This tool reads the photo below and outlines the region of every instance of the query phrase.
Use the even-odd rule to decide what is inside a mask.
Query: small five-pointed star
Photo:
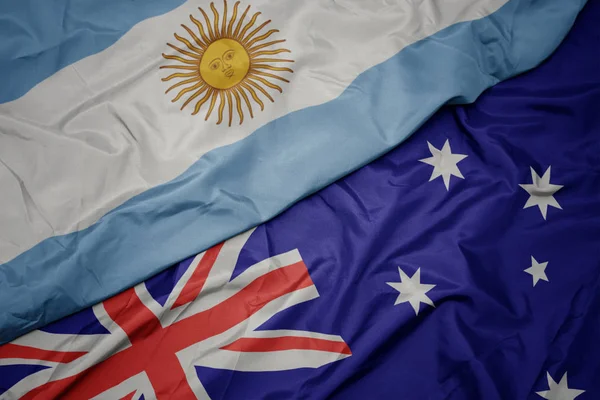
[[[400,293],[393,305],[397,305],[402,303],[409,302],[417,315],[418,315],[421,302],[429,305],[435,307],[433,301],[425,294],[437,285],[425,284],[420,284],[420,268],[415,272],[411,278],[410,278],[404,273],[400,267],[398,267],[401,282],[385,282],[390,286],[395,289]]]
[[[539,263],[532,255],[531,258],[532,265],[528,268],[523,271],[533,276],[533,286],[535,287],[539,280],[543,280],[549,283],[549,280],[545,272],[548,262]]]
[[[523,208],[528,208],[534,206],[538,206],[543,218],[546,219],[548,206],[551,206],[562,210],[562,208],[554,197],[554,194],[564,186],[562,185],[550,184],[551,169],[550,165],[541,178],[531,166],[532,184],[520,184],[519,186],[528,192],[530,196]]]
[[[563,376],[558,384],[554,381],[550,374],[547,371],[547,378],[549,390],[536,392],[540,397],[550,400],[573,400],[581,394],[585,392],[584,390],[572,389],[568,388],[567,377],[567,371]]]
[[[434,167],[432,174],[429,180],[430,181],[442,176],[446,189],[449,190],[450,178],[452,175],[462,179],[464,179],[464,177],[456,164],[468,156],[467,155],[459,154],[453,154],[451,151],[450,145],[448,140],[446,140],[441,150],[439,150],[430,143],[427,142],[430,151],[432,155],[432,157],[419,160],[419,161],[430,165]]]

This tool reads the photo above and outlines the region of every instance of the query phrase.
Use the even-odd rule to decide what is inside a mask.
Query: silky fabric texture
[[[569,387],[586,391],[578,399],[600,399],[600,348],[597,339],[600,328],[600,119],[600,57],[599,2],[590,2],[557,52],[536,70],[493,87],[472,105],[444,108],[404,144],[387,155],[302,202],[253,233],[246,256],[254,260],[298,246],[321,296],[317,302],[303,304],[265,325],[262,329],[326,329],[345,338],[353,352],[352,357],[314,371],[292,371],[263,375],[200,369],[199,374],[215,398],[242,399],[245,393],[257,393],[253,398],[353,399],[380,398],[473,400],[542,399],[535,392],[548,390],[547,372],[558,382],[567,370]],[[552,183],[565,185],[555,196],[563,209],[550,208],[545,221],[536,207],[522,209],[529,195],[517,185],[531,183],[530,166],[541,174],[552,165]],[[428,294],[436,308],[422,304],[417,318],[407,303],[392,306],[398,294],[385,283],[398,281],[398,266],[410,276],[420,267],[421,282],[436,285]],[[430,156],[427,141],[440,149],[448,139],[454,152],[469,156],[458,164],[465,180],[452,177],[448,193],[439,178],[428,183],[432,167],[417,161]],[[531,265],[530,256],[549,263],[546,271],[550,282],[539,281],[535,287],[525,269]]]
[[[6,342],[24,333],[98,302],[165,269],[174,262],[194,254],[276,215],[297,201],[381,155],[413,133],[433,112],[448,101],[471,102],[487,87],[535,66],[554,50],[569,29],[584,2],[511,0],[491,15],[451,26],[404,49],[392,57],[358,75],[339,97],[322,104],[301,109],[271,121],[238,142],[212,150],[171,181],[148,189],[107,213],[95,225],[69,234],[49,237],[0,267],[0,342]],[[48,170],[19,159],[17,163],[46,188],[56,193],[72,193],[62,186],[51,184],[58,175],[62,185],[68,181],[60,172],[45,180],[34,172]],[[82,172],[86,160],[78,151],[69,151],[64,162],[76,160],[72,171]],[[5,175],[17,196],[22,194],[21,175],[8,171]],[[52,76],[14,103],[20,101],[52,81]],[[114,186],[101,178],[101,186],[91,184],[92,189]],[[39,195],[40,199],[61,202],[61,198]],[[81,190],[80,182],[90,182],[77,179],[75,193]],[[9,234],[24,234],[17,229],[9,229]],[[104,212],[103,207],[90,207],[96,212]],[[26,218],[20,226],[32,227]],[[8,158],[18,153],[5,150]],[[35,142],[23,140],[29,146],[36,147]],[[17,219],[29,215],[18,212]],[[18,207],[26,204],[17,199]],[[90,205],[76,200],[74,204]],[[12,246],[13,240],[3,242]]]
[[[177,67],[177,60],[163,58],[182,56],[164,43],[174,41],[174,32],[194,41],[180,24],[199,12],[199,3],[191,1],[163,15],[143,20],[98,54],[77,60],[65,67],[45,59],[46,49],[36,59],[39,69],[56,68],[53,74],[15,101],[0,105],[0,185],[5,187],[2,198],[8,210],[0,215],[0,264],[4,264],[47,239],[82,231],[116,208],[142,193],[173,181],[192,167],[195,173],[234,163],[239,156],[220,163],[214,159],[201,167],[193,165],[204,155],[215,149],[238,142],[269,122],[296,111],[328,102],[338,97],[360,74],[389,59],[405,47],[455,24],[487,16],[509,0],[458,0],[438,6],[428,0],[420,6],[405,2],[395,2],[388,5],[376,2],[345,1],[342,5],[325,2],[310,2],[253,0],[251,7],[273,19],[268,26],[282,28],[269,38],[286,41],[269,47],[268,52],[290,51],[270,56],[299,61],[278,63],[292,71],[265,70],[289,82],[274,79],[282,93],[265,86],[267,97],[256,88],[256,96],[262,96],[262,104],[254,103],[254,119],[245,111],[244,123],[240,125],[235,105],[231,107],[232,121],[228,123],[227,108],[221,109],[221,99],[215,102],[213,112],[225,120],[217,126],[213,117],[204,122],[205,106],[200,115],[191,115],[196,100],[181,111],[181,102],[171,103],[179,89],[164,93],[177,80],[162,81],[177,71],[194,74],[189,70],[159,69],[163,67]],[[119,7],[109,2],[102,5],[103,13],[90,13],[90,24],[105,27],[112,25],[111,12],[118,13]],[[302,126],[284,126],[279,121],[278,128],[272,127],[280,139],[282,131],[305,138]],[[30,35],[15,35],[11,37],[22,48],[34,47],[36,42]],[[55,20],[55,15],[40,26],[44,31],[55,25],[78,26],[87,24]],[[127,14],[144,16],[158,5],[149,1]],[[72,61],[81,52],[68,46],[69,40],[65,41],[62,60]],[[120,217],[109,236],[117,236],[132,226]],[[182,196],[184,202],[191,197],[175,195],[159,203],[158,207],[173,206]],[[372,83],[355,81],[362,93],[352,97],[364,98]],[[144,215],[138,200],[127,203],[130,212]],[[193,179],[194,190],[206,193],[215,190],[215,184],[199,187]],[[253,203],[259,200],[239,190],[229,195],[238,198],[249,197]],[[261,146],[270,154],[273,140],[263,140]],[[212,193],[207,202],[219,203],[216,193]],[[318,140],[329,139],[332,135],[322,131]],[[260,14],[255,25],[270,21]],[[398,72],[409,73],[411,67],[396,67]],[[313,120],[323,119],[322,112],[311,115]],[[108,44],[98,39],[95,50]],[[241,179],[234,186],[239,188],[249,180]],[[543,12],[527,10],[526,16]],[[253,152],[254,159],[267,156]],[[312,28],[306,31],[307,20]]]
[[[600,116],[600,57],[599,2],[589,2],[560,48],[536,70],[502,83],[484,93],[473,105],[445,107],[414,135],[395,150],[296,205],[254,231],[240,254],[232,279],[243,273],[250,265],[272,255],[298,248],[320,296],[281,312],[259,328],[315,331],[340,335],[352,350],[352,356],[322,367],[270,372],[239,372],[199,367],[194,370],[213,399],[397,399],[437,399],[468,400],[541,399],[537,393],[549,390],[548,375],[558,382],[567,371],[569,388],[585,391],[577,399],[600,399],[600,347],[597,339],[600,332]],[[562,208],[550,207],[544,219],[537,206],[523,209],[530,195],[518,185],[532,183],[530,167],[540,176],[551,166],[551,183],[564,186],[553,195]],[[399,293],[385,283],[399,281],[398,267],[411,277],[419,269],[421,283],[435,285],[427,294],[435,307],[421,303],[417,315],[407,302],[393,305]],[[431,156],[427,142],[440,149],[447,140],[453,153],[468,156],[457,164],[464,178],[451,177],[448,191],[440,177],[430,181],[432,166],[418,161]],[[109,335],[89,309],[42,329],[47,332]],[[191,258],[147,280],[146,287],[156,301],[161,303],[191,263]],[[36,367],[3,366],[0,383],[5,389],[31,374]],[[541,280],[532,285],[532,276],[523,271],[531,266],[531,257],[546,263],[547,281]]]
[[[74,2],[67,0],[57,0],[45,2],[38,2],[31,0],[8,0],[0,3],[0,37],[2,41],[0,48],[0,103],[13,100],[23,95],[35,85],[76,60],[93,54],[113,44],[134,25],[144,19],[165,13],[182,4],[185,0],[145,0],[142,5],[138,2],[124,2],[116,0],[110,0],[99,3],[93,0],[81,0]]]

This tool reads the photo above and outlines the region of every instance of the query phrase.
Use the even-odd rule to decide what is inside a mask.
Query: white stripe
[[[145,372],[138,373],[140,374],[135,375],[106,391],[89,400],[111,400],[120,399],[135,391],[133,399],[136,399],[143,394],[146,400],[156,399],[156,395],[149,379]]]
[[[287,350],[268,352],[240,352],[217,349],[205,355],[199,361],[199,365],[212,368],[233,370],[238,371],[250,371],[254,372],[267,371],[277,371],[301,368],[317,368],[330,363],[349,357],[349,355],[334,352],[311,350]]]
[[[250,236],[254,232],[255,228],[253,228],[224,242],[224,243],[208,275],[200,293],[215,290],[228,283],[235,268],[240,252]],[[169,296],[164,308],[168,310],[171,309],[176,300],[180,295],[183,289],[195,271],[206,252],[203,252],[194,258],[189,267],[177,283]],[[182,307],[189,307],[187,304]]]
[[[248,319],[243,327],[245,333],[239,337],[246,337],[271,318],[278,313],[295,305],[318,298],[319,296],[316,286],[312,285],[311,286],[297,290],[289,294],[280,297],[268,303],[262,308]]]
[[[287,330],[276,330],[262,331],[254,331],[244,337],[249,338],[266,338],[289,337],[302,337],[318,339],[326,340],[331,341],[344,342],[343,338],[338,335],[333,335],[314,332],[307,331]]]
[[[195,307],[194,305],[197,301],[183,305],[170,310],[200,263],[206,252],[203,252],[194,258],[191,264],[177,283],[170,294],[164,307],[160,306],[148,292],[145,284],[140,284],[136,291],[142,301],[159,319],[162,326],[165,327],[176,321],[198,312],[202,311],[202,307]],[[202,298],[206,292],[212,298],[211,292],[213,293],[228,283],[235,268],[240,253],[243,247],[255,228],[253,228],[228,240],[224,243],[206,279],[199,295]],[[181,315],[185,312],[185,316]]]
[[[85,335],[73,334],[51,333],[40,330],[36,330],[29,333],[14,340],[11,344],[33,347],[44,350],[68,352],[86,352],[90,351],[108,335],[104,334],[93,334]],[[123,330],[109,317],[101,303],[93,306],[93,311],[100,324],[112,334],[120,335],[123,338],[124,346],[129,346],[128,339]]]
[[[35,359],[13,358],[2,358],[0,361],[0,366],[21,365],[40,365],[42,366],[53,367],[59,364],[58,362],[48,361]]]
[[[207,252],[202,252],[195,257],[188,268],[179,280],[174,287],[172,291],[169,295],[167,300],[164,306],[165,309],[170,310],[177,299],[181,293],[182,290],[185,286],[197,268],[202,259]]]
[[[273,300],[248,318],[224,332],[220,334],[210,337],[179,352],[178,356],[181,360],[185,360],[186,364],[196,364],[207,354],[217,349],[228,345],[241,338],[247,337],[257,328],[273,317],[276,314],[295,305],[317,298],[318,294],[314,286],[310,286],[293,292]]]
[[[50,333],[38,330],[39,331],[33,331],[11,342],[13,344],[38,348],[42,350],[46,350],[70,352],[86,352],[92,349],[96,344],[100,342],[105,335],[104,334],[90,335],[81,335],[59,334]]]
[[[147,289],[146,285],[143,283],[136,285],[134,289],[141,302],[160,320],[163,315],[168,308],[161,306],[152,296]],[[162,326],[164,327],[168,324],[162,324],[162,321],[160,321]]]
[[[236,236],[225,242],[210,272],[200,294],[216,290],[228,283],[231,278],[241,251],[247,241],[256,228],[253,228]]]
[[[130,346],[130,342],[124,331],[115,323],[108,316],[102,304],[99,304],[93,307],[94,312],[98,318],[111,333],[106,335],[98,335],[99,340],[90,350],[85,356],[66,364],[57,364],[54,368],[40,371],[20,381],[11,388],[10,392],[18,398],[33,389],[48,382],[63,379],[77,374],[83,371]],[[40,347],[39,343],[32,343],[31,346]],[[52,349],[58,351],[62,351],[61,346]],[[72,335],[60,335],[67,337]],[[0,400],[5,399],[0,396]]]
[[[6,392],[0,396],[0,400],[18,399],[31,390],[51,380],[54,374],[55,368],[49,368],[37,372],[20,381]]]
[[[293,250],[276,256],[271,257],[251,266],[233,280],[220,287],[216,286],[211,286],[202,291],[202,295],[197,298],[196,300],[185,307],[180,307],[177,311],[183,308],[175,320],[178,321],[211,308],[233,296],[263,275],[274,270],[293,264],[302,260],[297,250]]]
[[[103,303],[99,303],[92,308],[95,315],[102,325],[109,331],[111,336],[120,339],[121,343],[119,347],[118,351],[130,346],[131,344],[127,335],[123,329],[114,321],[111,318],[106,311]]]
[[[168,74],[157,68],[163,61],[161,53],[173,53],[164,43],[173,40],[173,32],[189,37],[179,24],[189,24],[189,13],[198,16],[197,6],[209,7],[210,1],[189,2],[167,14],[146,20],[135,26],[111,47],[61,70],[18,99],[0,106],[0,181],[4,211],[0,216],[0,263],[7,261],[48,237],[68,233],[88,227],[109,211],[137,194],[176,177],[208,151],[238,141],[269,121],[296,110],[320,104],[336,97],[363,71],[389,58],[403,48],[452,24],[485,16],[501,7],[508,0],[343,0],[283,1],[252,0],[252,10],[263,12],[257,24],[272,18],[271,27],[281,31],[271,38],[286,39],[285,47],[292,50],[294,72],[283,96],[276,92],[275,104],[268,104],[262,114],[255,106],[255,119],[247,118],[242,126],[215,126],[215,119],[205,122],[202,117],[179,111],[180,103],[172,104],[164,92],[169,85],[160,80]],[[222,11],[222,4],[218,1],[214,4]],[[234,1],[229,1],[230,17]]]
[[[261,309],[244,321],[226,331],[191,346],[177,353],[177,356],[183,368],[187,371],[194,370],[193,366],[198,365],[210,366],[227,364],[231,365],[231,360],[229,357],[226,363],[219,364],[215,361],[212,365],[207,365],[204,361],[206,357],[215,352],[224,352],[218,349],[241,338],[251,335],[252,331],[281,311],[300,303],[308,301],[318,297],[318,294],[314,285],[309,287],[301,289],[280,297],[270,302]],[[186,377],[190,386],[198,398],[202,400],[209,399],[208,395],[202,384],[195,373],[194,374],[188,373]],[[322,362],[332,359],[335,361],[340,358],[336,355],[335,357],[322,356],[310,357],[302,357],[299,361],[310,364],[306,366],[316,365],[315,358]],[[229,352],[232,353],[239,354],[239,352]]]
[[[211,400],[210,396],[200,381],[195,369],[188,358],[177,355],[179,361],[184,371],[186,371],[186,380],[192,391],[196,396],[198,400]]]

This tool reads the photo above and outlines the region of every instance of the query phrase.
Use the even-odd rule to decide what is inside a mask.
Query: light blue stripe
[[[552,52],[567,32],[585,1],[544,0],[513,0],[492,15],[480,20],[455,25],[405,49],[387,61],[364,72],[337,98],[327,103],[295,112],[273,121],[240,142],[213,151],[205,155],[182,175],[170,182],[148,190],[106,215],[96,224],[86,230],[46,240],[0,268],[0,341],[7,341],[25,332],[97,302],[147,278],[178,261],[274,216],[291,204],[379,156],[405,139],[445,102],[471,102],[486,88],[502,80],[533,67]]]
[[[13,100],[23,95],[37,84],[64,67],[90,55],[100,52],[114,43],[137,23],[148,18],[165,13],[183,4],[186,0],[146,0],[140,1],[118,0],[3,0],[0,3],[0,103]]]

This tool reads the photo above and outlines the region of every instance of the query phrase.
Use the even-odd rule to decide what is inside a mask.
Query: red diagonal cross
[[[244,321],[271,301],[281,296],[313,285],[304,262],[298,262],[267,273],[252,282],[233,296],[209,309],[174,323],[164,329],[158,319],[141,301],[132,288],[104,302],[104,307],[109,315],[126,333],[132,345],[90,368],[74,376],[44,384],[25,395],[22,399],[89,399],[117,385],[127,379],[143,371],[148,375],[156,394],[157,399],[197,399],[186,381],[185,372],[174,354],[194,344],[223,332]],[[196,271],[186,286],[199,293],[199,278],[203,283],[214,261],[214,254],[207,252],[204,257],[209,256],[213,259],[202,271]],[[179,299],[185,299],[185,295],[181,294]]]

